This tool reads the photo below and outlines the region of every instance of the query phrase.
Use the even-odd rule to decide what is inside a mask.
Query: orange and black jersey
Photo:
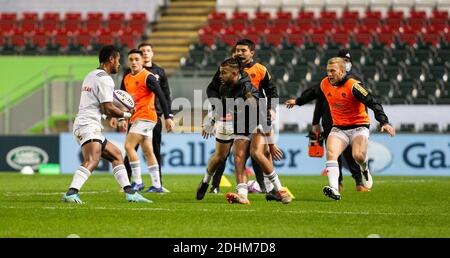
[[[172,101],[172,97],[171,90],[169,86],[167,77],[163,68],[154,63],[153,62],[151,67],[145,66],[144,67],[144,68],[152,73],[156,78],[162,91],[169,109],[169,117],[173,117],[173,113],[171,110]],[[156,111],[158,116],[161,116],[164,112],[160,103],[159,97],[156,97],[155,104],[156,102]],[[132,71],[128,68],[125,72],[123,77],[124,79],[126,75]]]
[[[322,120],[322,125],[326,134],[330,132],[333,124],[333,122],[330,111],[329,105],[325,97],[326,96],[323,96],[316,99],[316,102],[313,117],[312,124],[315,125],[319,124],[320,120]],[[354,71],[351,71],[347,73],[348,78],[352,78],[364,84],[364,81],[362,76],[353,72]],[[320,81],[316,86],[316,87],[320,87]]]
[[[382,105],[377,101],[369,91],[362,86],[360,82],[354,87],[352,87],[351,92],[352,96],[367,107],[374,111],[375,119],[382,125],[389,123],[388,118],[384,112]],[[304,91],[300,97],[296,99],[296,105],[300,106],[305,104],[317,98],[326,97],[320,85],[316,85]],[[348,129],[363,125],[367,127],[369,126],[369,123],[360,124],[344,125],[338,125],[334,123],[332,124],[342,129]],[[344,78],[337,86],[341,87],[346,84],[348,80],[353,80],[346,75]],[[324,81],[329,81],[325,76]],[[335,117],[332,118],[335,119]]]
[[[160,102],[165,118],[169,118],[169,108],[160,87],[157,79],[154,74],[153,74],[147,70],[143,70],[135,76],[138,76],[142,74],[142,78],[130,78],[133,77],[130,72],[124,76],[121,85],[120,89],[126,91],[135,96],[132,98],[139,98],[139,100],[135,99],[136,105],[136,110],[140,106],[148,110],[145,111],[145,117],[151,117],[151,121],[157,122],[156,113],[155,101],[155,97],[160,99]],[[140,88],[136,88],[140,82],[147,87],[147,91]],[[129,79],[130,83],[136,83],[136,85],[127,85],[127,79]],[[144,101],[144,102],[148,101],[151,103],[137,103]],[[154,112],[154,118],[153,114],[149,115],[147,114]],[[135,92],[129,92],[129,91],[131,89]],[[149,95],[154,95],[154,96],[146,97]],[[138,110],[135,111],[138,112]]]

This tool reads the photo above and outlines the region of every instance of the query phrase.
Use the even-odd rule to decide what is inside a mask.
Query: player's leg
[[[151,177],[152,182],[152,186],[147,189],[146,192],[159,192],[159,193],[163,192],[163,191],[160,179],[159,168],[158,162],[154,153],[153,149],[152,138],[146,137],[140,142],[142,149],[143,153],[146,160],[149,173]]]
[[[125,154],[124,160],[124,164],[126,168],[129,180],[131,181],[132,174],[132,170],[131,165],[129,160],[128,155]],[[136,152],[137,152],[139,148],[139,143],[135,148]],[[136,184],[135,182],[132,182],[132,186]]]
[[[331,198],[338,200],[340,199],[339,186],[339,169],[338,158],[347,146],[350,140],[346,134],[341,130],[337,128],[333,127],[327,139],[326,150],[326,164],[327,174],[329,185],[323,189],[325,195]]]
[[[216,139],[216,144],[215,153],[210,157],[205,174],[202,180],[198,186],[196,192],[196,200],[202,200],[209,186],[209,184],[215,172],[224,161],[225,161],[229,154],[232,143],[231,141],[217,141]]]
[[[261,192],[266,193],[268,192],[266,185],[266,184],[270,184],[270,181],[265,182],[264,173],[263,171],[256,160],[252,157],[251,159],[252,163],[252,166],[255,174],[256,180],[260,187],[261,191]],[[270,190],[272,190],[271,188]]]
[[[156,124],[153,129],[153,133],[152,142],[153,152],[156,158],[158,166],[159,166],[159,175],[161,186],[163,185],[162,179],[161,166],[161,148],[162,124],[161,119],[159,116]]]
[[[368,144],[369,132],[368,128],[362,127],[358,127],[360,128],[353,129],[352,138],[352,153],[353,157],[360,167],[361,171],[363,175],[363,183],[366,188],[371,189],[373,184],[373,180],[371,175],[369,171],[367,154]]]
[[[123,161],[122,155],[120,150],[113,144],[107,141],[105,141],[103,145],[102,158],[106,159],[112,163],[113,171],[114,176],[116,180],[123,189],[126,195],[126,200],[130,202],[152,202],[143,197],[132,188],[129,180],[127,174]],[[132,156],[130,154],[130,160],[132,160]]]
[[[343,163],[342,165],[343,161],[343,155],[341,154],[338,158],[339,175],[338,181],[339,187],[339,191],[340,193],[343,189],[343,175],[342,171]]]
[[[126,137],[125,144],[125,149],[127,158],[128,157],[130,165],[132,172],[135,190],[141,190],[144,186],[143,180],[142,179],[140,161],[136,148],[136,147],[144,137],[141,135],[133,132],[129,132]]]
[[[220,164],[218,168],[214,174],[211,185],[210,193],[219,193],[220,191],[220,185],[221,179],[225,170],[226,164],[228,157],[225,161]]]
[[[235,165],[235,175],[237,184],[236,189],[237,194],[235,193],[227,193],[226,197],[229,203],[234,203],[249,204],[248,197],[248,187],[247,183],[248,179],[245,169],[247,158],[247,154],[249,150],[250,142],[250,138],[247,136],[236,136],[234,141],[233,146]]]
[[[233,140],[233,133],[232,135],[233,129],[232,122],[228,121],[224,121],[218,120],[220,121],[216,122],[217,128],[216,127],[215,137],[216,141],[223,143],[230,143],[231,141],[230,150]],[[210,192],[214,193],[218,193],[219,191],[219,187],[222,176],[225,170],[226,163],[226,159],[227,161],[229,154],[229,150],[227,156],[224,160],[213,173],[214,173],[214,175],[212,181],[211,191]]]
[[[83,203],[80,199],[78,193],[91,174],[97,167],[100,161],[101,156],[102,148],[101,140],[97,139],[90,139],[83,143],[81,149],[82,150],[83,162],[79,168],[74,173],[72,181],[68,190],[64,196],[62,200],[66,202],[70,202],[82,204]]]
[[[83,158],[83,162],[79,168],[75,172],[70,186],[67,192],[63,195],[62,201],[66,202],[70,202],[82,204],[83,203],[79,197],[78,193],[91,174],[97,167],[100,161],[102,149],[102,144],[105,140],[105,139],[101,132],[101,127],[94,125],[86,125],[82,126],[78,125],[74,125],[74,130],[73,132],[76,140],[80,145]]]
[[[357,164],[352,154],[352,148],[350,144],[345,150],[341,156],[342,158],[343,156],[348,166],[348,168],[351,174],[355,181],[357,191],[369,191],[368,189],[364,187],[362,179],[362,175],[361,170],[359,164]]]
[[[276,191],[278,196],[280,196],[282,202],[286,204],[290,203],[293,199],[291,197],[282,186],[281,182],[275,170],[274,169],[272,157],[264,135],[258,132],[254,134],[251,142],[250,149],[250,154],[260,166],[265,176],[273,185],[274,190]]]

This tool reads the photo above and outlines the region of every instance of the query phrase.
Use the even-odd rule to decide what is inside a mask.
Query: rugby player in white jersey
[[[99,60],[100,66],[85,77],[82,86],[79,110],[74,122],[73,131],[75,137],[81,148],[84,161],[74,174],[71,185],[66,193],[63,197],[61,201],[81,204],[83,203],[80,198],[78,193],[91,174],[97,167],[101,158],[105,159],[112,163],[114,177],[125,192],[126,200],[130,202],[151,202],[133,190],[130,184],[124,164],[121,152],[115,145],[107,141],[102,134],[102,130],[101,119],[102,113],[111,117],[119,117],[130,118],[134,110],[130,113],[121,111],[120,109],[113,105],[114,82],[110,75],[118,72],[120,64],[120,51],[115,47],[110,44],[101,48],[99,54]]]

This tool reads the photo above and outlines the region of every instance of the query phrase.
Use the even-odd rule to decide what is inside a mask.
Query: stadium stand
[[[267,66],[284,94],[283,98],[294,97],[302,87],[307,87],[323,78],[326,60],[336,54],[339,48],[349,48],[353,54],[354,69],[363,74],[369,88],[382,97],[384,104],[441,104],[448,103],[450,60],[448,1],[442,0],[387,0],[377,1],[359,0],[337,1],[222,1],[218,0],[215,12],[209,15],[206,25],[198,31],[199,41],[190,51],[180,71],[202,70],[224,57],[235,40],[244,37],[254,40],[258,44],[257,60]],[[218,52],[214,49],[219,42],[227,44],[228,48]]]

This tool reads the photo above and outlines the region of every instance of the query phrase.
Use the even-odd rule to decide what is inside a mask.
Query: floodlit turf
[[[322,188],[327,182],[326,177],[316,176],[300,177],[288,176],[280,177],[296,197],[293,203],[286,205],[274,202],[266,202],[262,194],[250,194],[251,205],[228,204],[225,199],[225,192],[233,189],[225,187],[219,195],[208,194],[203,201],[195,201],[195,190],[202,175],[164,175],[165,187],[172,191],[166,194],[143,194],[155,202],[151,204],[127,203],[112,175],[92,175],[82,190],[81,197],[87,204],[81,205],[61,203],[60,198],[70,183],[72,175],[47,176],[39,175],[28,176],[10,173],[0,173],[0,237],[55,237],[62,238],[72,234],[82,237],[171,237],[175,238],[192,237],[224,238],[245,237],[261,237],[265,238],[278,237],[356,237],[365,238],[369,236],[392,237],[450,237],[450,194],[450,177],[376,177],[373,191],[369,193],[356,192],[351,177],[345,177],[341,201],[334,201],[323,196]],[[149,182],[149,176],[145,175],[145,181]],[[231,175],[227,175],[230,181],[234,181]]]

